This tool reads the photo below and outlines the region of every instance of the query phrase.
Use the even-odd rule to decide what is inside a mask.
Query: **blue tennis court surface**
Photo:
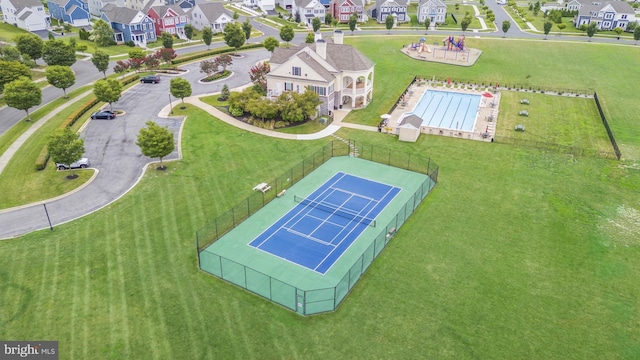
[[[291,210],[248,244],[249,245],[322,274],[326,273],[330,268],[368,226],[376,226],[375,219],[401,190],[400,188],[351,175],[342,172],[338,172],[306,198],[295,197],[298,204]]]
[[[451,92],[432,90],[428,90],[423,95],[413,111],[408,114],[413,114],[419,117],[423,120],[422,126],[442,128],[469,131],[473,131],[481,99],[480,95]]]

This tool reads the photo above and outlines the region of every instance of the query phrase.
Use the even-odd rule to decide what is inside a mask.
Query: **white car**
[[[500,5],[507,5],[507,1],[505,0],[497,0],[497,4]]]
[[[62,170],[80,168],[87,168],[91,165],[88,158],[81,158],[81,159],[75,162],[70,165],[60,163],[56,163],[57,168],[58,170]]]

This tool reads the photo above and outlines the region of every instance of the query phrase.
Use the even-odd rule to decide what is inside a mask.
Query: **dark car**
[[[90,167],[90,163],[88,158],[81,158],[81,159],[69,165],[61,163],[56,163],[58,170],[74,169],[78,168],[82,168],[82,169]]]
[[[112,111],[106,110],[102,111],[94,112],[95,113],[91,114],[91,119],[109,119],[107,120],[113,119],[116,117],[116,113]]]
[[[150,76],[145,76],[140,79],[140,82],[143,83],[156,83],[156,84],[160,82],[160,77],[156,75],[148,75]]]

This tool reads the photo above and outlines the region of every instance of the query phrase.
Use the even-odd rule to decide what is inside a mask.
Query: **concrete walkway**
[[[28,139],[35,132],[48,121],[62,111],[70,106],[74,105],[77,100],[85,97],[92,93],[91,89],[71,99],[43,117],[31,126],[14,141],[9,147],[0,157],[0,175],[3,171],[8,163],[18,150]]]
[[[475,5],[471,5],[474,10],[474,14],[480,23],[481,27],[481,30],[485,30],[488,29],[488,28],[485,22],[484,18],[481,17],[481,14],[477,6]]]

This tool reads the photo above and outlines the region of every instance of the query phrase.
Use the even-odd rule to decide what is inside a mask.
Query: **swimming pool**
[[[414,115],[422,119],[422,126],[426,127],[439,128],[472,132],[474,129],[479,110],[479,106],[481,101],[481,95],[470,94],[435,90],[427,90],[422,96],[412,112],[403,114],[403,117]]]

